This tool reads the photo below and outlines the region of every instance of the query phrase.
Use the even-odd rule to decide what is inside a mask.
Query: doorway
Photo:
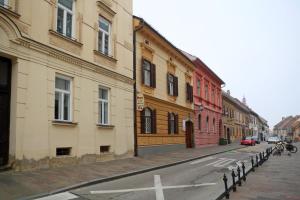
[[[186,148],[193,148],[194,144],[193,146],[193,122],[191,121],[186,121]]]
[[[9,150],[9,137],[10,117],[10,101],[11,79],[11,61],[5,58],[1,57],[0,58],[0,167],[8,164]]]
[[[231,143],[230,134],[230,128],[227,128],[227,139],[229,145]]]

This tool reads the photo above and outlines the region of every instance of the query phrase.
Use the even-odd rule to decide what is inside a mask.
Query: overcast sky
[[[225,90],[230,90],[232,95],[240,100],[244,95],[247,100],[247,104],[260,115],[269,121],[270,128],[280,121],[282,116],[300,114],[300,0],[295,0],[133,0],[134,6],[134,14],[143,18],[177,47],[197,56],[202,60],[226,82]]]

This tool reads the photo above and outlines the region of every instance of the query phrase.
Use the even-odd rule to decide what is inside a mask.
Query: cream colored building
[[[0,7],[0,122],[0,167],[12,167],[17,170],[25,170],[35,168],[43,168],[60,166],[66,164],[93,162],[133,155],[134,138],[133,131],[133,72],[132,53],[133,49],[132,40],[132,0],[0,0]]]

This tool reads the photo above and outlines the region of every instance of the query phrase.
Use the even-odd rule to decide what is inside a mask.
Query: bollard
[[[238,177],[238,185],[241,186],[242,185],[241,180],[240,173],[241,171],[239,165],[237,169]]]
[[[258,161],[258,157],[256,153],[256,167],[259,167]]]
[[[233,184],[232,189],[233,187],[233,192],[236,192],[236,185],[235,178],[236,176],[233,169],[232,171],[232,175],[231,173],[232,177],[232,180]]]
[[[262,153],[263,163],[265,160],[265,155],[263,151]]]
[[[251,156],[251,161],[252,167],[252,171],[255,172],[255,171],[254,167],[255,169],[254,164],[253,156]]]
[[[242,162],[242,168],[243,176],[243,180],[246,181],[245,167],[244,162]]]
[[[259,156],[259,165],[262,165],[262,155],[260,151]]]
[[[225,193],[226,199],[229,199],[229,192],[227,182],[228,180],[225,174],[224,173],[223,179],[225,187]]]

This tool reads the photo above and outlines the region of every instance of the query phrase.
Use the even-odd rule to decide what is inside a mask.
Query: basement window
[[[73,148],[69,147],[65,147],[61,148],[56,148],[56,156],[70,156],[71,154],[71,149]]]
[[[105,146],[100,146],[100,153],[108,153],[110,148],[111,147],[107,145]]]

